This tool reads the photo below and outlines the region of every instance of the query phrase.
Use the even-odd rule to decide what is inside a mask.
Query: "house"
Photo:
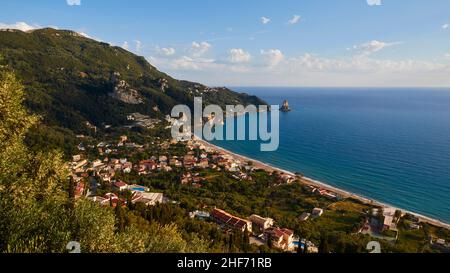
[[[104,171],[104,173],[102,173],[99,175],[103,182],[104,180],[104,182],[108,182],[110,183],[112,179],[115,175],[115,170],[111,168],[105,168]]]
[[[124,135],[122,136],[120,136],[119,142],[122,143],[127,142],[128,141],[128,137]]]
[[[177,157],[174,157],[169,160],[169,164],[170,166],[181,167],[182,165],[182,164],[178,159]]]
[[[318,189],[316,192],[320,195],[328,199],[333,200],[339,200],[339,198],[337,194],[330,192],[324,189]]]
[[[249,219],[252,223],[252,224],[257,226],[263,231],[270,228],[274,225],[274,220],[270,218],[264,218],[258,215],[254,214],[250,216]]]
[[[446,244],[446,241],[443,239],[439,238],[436,240],[436,244],[443,246],[447,245]]]
[[[308,220],[311,215],[310,213],[305,212],[301,214],[299,218],[300,221],[304,221]]]
[[[207,168],[209,166],[209,162],[208,159],[204,158],[200,160],[200,161],[197,165],[197,167],[203,168]]]
[[[323,209],[319,208],[314,208],[312,211],[311,215],[314,217],[318,217],[322,216],[323,212]]]
[[[281,176],[281,180],[282,179],[284,183],[288,184],[292,184],[295,180],[295,177],[287,174],[282,174]]]
[[[396,209],[394,208],[388,207],[390,208],[384,208],[382,209],[383,219],[383,225],[382,230],[385,231],[390,230],[394,230],[396,229],[396,225],[394,221]],[[379,210],[378,213],[380,212]]]
[[[124,173],[131,173],[131,172],[133,165],[131,162],[128,162],[124,163],[122,167],[124,169],[122,169]]]
[[[120,159],[119,160],[120,164],[123,164],[127,163],[128,160],[126,158],[122,158]]]
[[[116,165],[114,164],[119,164],[120,163],[119,159],[112,158],[110,162],[112,163],[110,164]]]
[[[252,232],[252,222],[232,215],[229,213],[223,210],[215,208],[211,213],[210,216],[213,219],[217,222],[227,227],[243,232],[245,231]]]
[[[228,160],[224,159],[225,158],[221,158],[217,161],[217,165],[221,167],[223,167],[227,165],[228,164]]]
[[[79,162],[74,166],[73,170],[74,169],[79,169],[87,165],[88,163],[88,161],[87,160],[83,160]]]
[[[196,162],[196,160],[194,156],[192,155],[185,155],[183,159],[183,164],[185,168],[193,168]]]
[[[148,171],[155,170],[157,167],[157,163],[153,160],[143,160],[139,162],[140,167],[144,168],[146,170],[150,170]]]
[[[78,150],[83,151],[85,151],[85,148],[82,143],[81,143],[77,146]]]
[[[132,197],[132,203],[134,204],[138,203],[142,203],[146,205],[147,206],[153,206],[157,204],[158,203],[163,203],[163,194],[161,193],[157,193],[139,192],[134,192],[133,196]]]
[[[386,215],[385,217],[384,215],[383,226],[382,230],[385,231],[390,230],[393,222],[393,217],[389,215]]]
[[[238,172],[239,170],[239,164],[238,164],[234,162],[231,163],[226,167],[228,171],[233,172]]]
[[[81,155],[74,155],[73,158],[73,162],[77,162],[81,160]]]
[[[88,198],[94,202],[96,202],[103,206],[109,205],[109,202],[110,200],[106,198],[98,196],[96,196]]]
[[[78,198],[82,196],[85,190],[85,183],[83,182],[78,182],[76,186],[74,194],[76,199],[77,198]]]
[[[192,176],[192,182],[195,183],[199,183],[203,181],[204,180],[203,178],[198,175],[200,174],[195,174],[193,178]]]
[[[101,200],[103,200],[99,203],[104,206],[109,206],[116,207],[119,205],[123,207],[126,206],[126,201],[123,199],[119,198],[116,194],[112,193],[107,193]]]
[[[128,189],[128,184],[125,183],[121,181],[117,182],[116,181],[113,185],[114,187],[120,191],[123,191]]]
[[[305,244],[307,247],[307,253],[318,253],[318,248],[315,244],[310,241],[306,241]]]
[[[192,181],[192,177],[191,173],[184,173],[186,174],[182,174],[184,175],[182,176],[180,181],[182,185],[184,185],[188,184]]]
[[[282,229],[273,227],[265,231],[266,240],[267,240],[271,239],[274,247],[285,250],[289,250],[293,249],[294,245],[293,246],[294,233],[292,230],[284,228],[282,228]]]
[[[197,211],[189,212],[189,217],[192,218],[197,218],[202,220],[206,219],[210,217],[210,213],[208,212],[196,210]]]
[[[159,162],[167,162],[168,159],[167,156],[159,156]]]

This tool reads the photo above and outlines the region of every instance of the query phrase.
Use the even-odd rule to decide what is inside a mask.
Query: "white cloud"
[[[271,49],[269,50],[261,50],[261,54],[265,60],[266,64],[270,67],[272,67],[276,66],[284,60],[284,54],[278,49]]]
[[[299,15],[294,15],[293,18],[288,21],[288,24],[292,25],[296,24],[300,22],[301,16]]]
[[[185,56],[179,57],[170,57],[162,53],[149,58],[151,63],[177,77],[205,83],[212,85],[237,85],[308,86],[372,86],[376,87],[391,86],[416,86],[420,87],[431,86],[450,86],[450,80],[447,76],[450,72],[450,53],[444,55],[440,62],[409,59],[384,59],[376,58],[374,53],[399,43],[392,43],[374,40],[354,47],[350,49],[351,57],[326,57],[310,53],[294,56],[287,56],[279,49],[271,49],[261,50],[259,55],[252,56],[243,49],[239,48],[230,49],[227,55],[218,59],[208,58],[200,56],[193,56],[189,50]],[[194,48],[199,48],[202,43],[198,43]],[[167,53],[174,52],[167,47]],[[164,52],[160,48],[158,52]]]
[[[81,4],[81,0],[67,0],[67,4],[70,6],[80,6]]]
[[[382,1],[380,0],[367,0],[367,4],[370,6],[378,6],[382,5]]]
[[[375,40],[374,40],[358,45],[353,46],[353,49],[355,49],[359,51],[361,55],[370,55],[373,53],[380,51],[385,48],[400,44],[400,42],[395,42],[391,43]]]
[[[42,27],[38,26],[40,25],[33,24],[35,25],[30,25],[24,22],[17,22],[14,24],[10,24],[0,23],[0,29],[15,29],[23,31],[27,31],[34,30]]]
[[[263,17],[265,16],[261,17],[261,23],[265,25],[266,24],[270,23],[271,19],[267,17]]]
[[[191,49],[192,56],[199,57],[203,55],[207,52],[208,52],[212,45],[207,42],[203,42],[199,43],[195,42],[192,42]]]
[[[446,30],[450,27],[448,23],[445,24],[440,27],[444,30]]]
[[[133,41],[135,42],[135,46],[136,52],[140,52],[142,50],[143,46],[141,41],[137,40]]]
[[[225,62],[212,59],[183,56],[175,59],[169,58],[149,58],[151,63],[171,73],[177,77],[201,82],[212,85],[246,85],[265,86],[269,85],[276,86],[372,86],[376,87],[385,86],[430,86],[430,81],[435,86],[450,86],[450,80],[447,76],[450,72],[450,63],[441,63],[407,59],[401,60],[377,59],[357,53],[352,57],[340,58],[329,58],[309,53],[294,57],[287,57],[278,49],[262,50],[259,58],[251,58],[250,62],[241,63]],[[266,61],[264,66],[259,65],[262,60]],[[450,59],[450,54],[445,57]]]
[[[126,50],[129,50],[129,44],[126,40],[122,45],[122,48]]]
[[[171,56],[175,54],[176,52],[176,50],[174,48],[170,47],[168,48],[161,48],[160,51],[163,55],[167,56]]]
[[[173,61],[168,65],[170,65],[172,69],[179,70],[200,70],[209,69],[215,66],[215,60],[213,59],[199,58],[192,58],[187,56],[183,56],[183,57],[177,59]]]
[[[205,75],[209,73],[245,73],[250,71],[251,67],[246,64],[248,63],[232,63],[229,59],[225,61],[223,60],[221,61],[209,58],[196,57],[188,56],[184,56],[177,58],[169,58],[166,56],[156,57],[152,56],[148,58],[151,63],[156,66],[165,70],[170,71],[174,73],[174,75],[180,75],[179,72],[188,73],[196,73],[192,71],[201,71],[201,75]]]
[[[251,55],[247,52],[242,49],[231,49],[229,53],[230,54],[229,58],[230,62],[235,63],[242,63],[249,62],[251,59]]]
[[[294,71],[315,71],[338,72],[400,72],[423,71],[434,71],[444,69],[445,65],[431,62],[410,60],[381,60],[370,58],[366,56],[356,55],[349,59],[323,58],[313,54],[307,53],[297,58],[290,58],[286,63],[289,70]]]

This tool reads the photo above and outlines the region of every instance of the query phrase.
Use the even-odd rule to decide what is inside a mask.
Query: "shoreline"
[[[345,198],[351,198],[359,201],[365,204],[374,206],[378,206],[384,208],[393,208],[397,210],[401,210],[403,213],[407,213],[413,215],[418,218],[421,222],[425,222],[432,225],[443,228],[450,229],[450,224],[444,222],[440,220],[429,217],[416,212],[414,212],[400,208],[369,198],[363,196],[352,192],[335,187],[314,179],[306,177],[302,177],[301,180],[302,183],[313,186],[322,188],[326,190],[339,195]],[[194,140],[211,149],[221,152],[230,156],[234,159],[242,162],[246,162],[251,161],[254,167],[258,169],[262,169],[271,172],[275,171],[289,175],[296,176],[293,172],[282,169],[252,158],[239,154],[235,153],[206,141],[195,136]]]

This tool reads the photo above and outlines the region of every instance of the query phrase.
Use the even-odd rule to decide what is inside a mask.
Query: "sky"
[[[25,31],[45,27],[74,30],[88,37],[122,47],[134,53],[145,57],[154,66],[176,78],[195,81],[214,86],[288,86],[311,87],[450,87],[450,0],[444,0],[282,0],[167,0],[161,1],[137,0],[131,1],[115,0],[3,0],[0,11],[0,29],[15,28]]]

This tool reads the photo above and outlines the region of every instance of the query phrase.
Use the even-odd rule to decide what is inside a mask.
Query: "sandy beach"
[[[302,177],[301,182],[305,184],[310,185],[324,189],[339,195],[345,198],[352,198],[359,201],[364,203],[370,205],[378,206],[384,208],[394,208],[400,210],[404,213],[408,213],[413,215],[417,217],[421,222],[425,222],[435,226],[441,227],[445,228],[450,229],[450,224],[413,212],[403,209],[384,203],[368,198],[334,187],[322,182],[306,177]],[[275,171],[281,173],[288,174],[293,176],[297,175],[289,171],[278,168],[266,163],[235,153],[220,147],[198,138],[196,136],[194,140],[213,150],[226,154],[230,156],[237,161],[246,162],[251,161],[254,167],[258,169],[262,169],[271,172]]]

